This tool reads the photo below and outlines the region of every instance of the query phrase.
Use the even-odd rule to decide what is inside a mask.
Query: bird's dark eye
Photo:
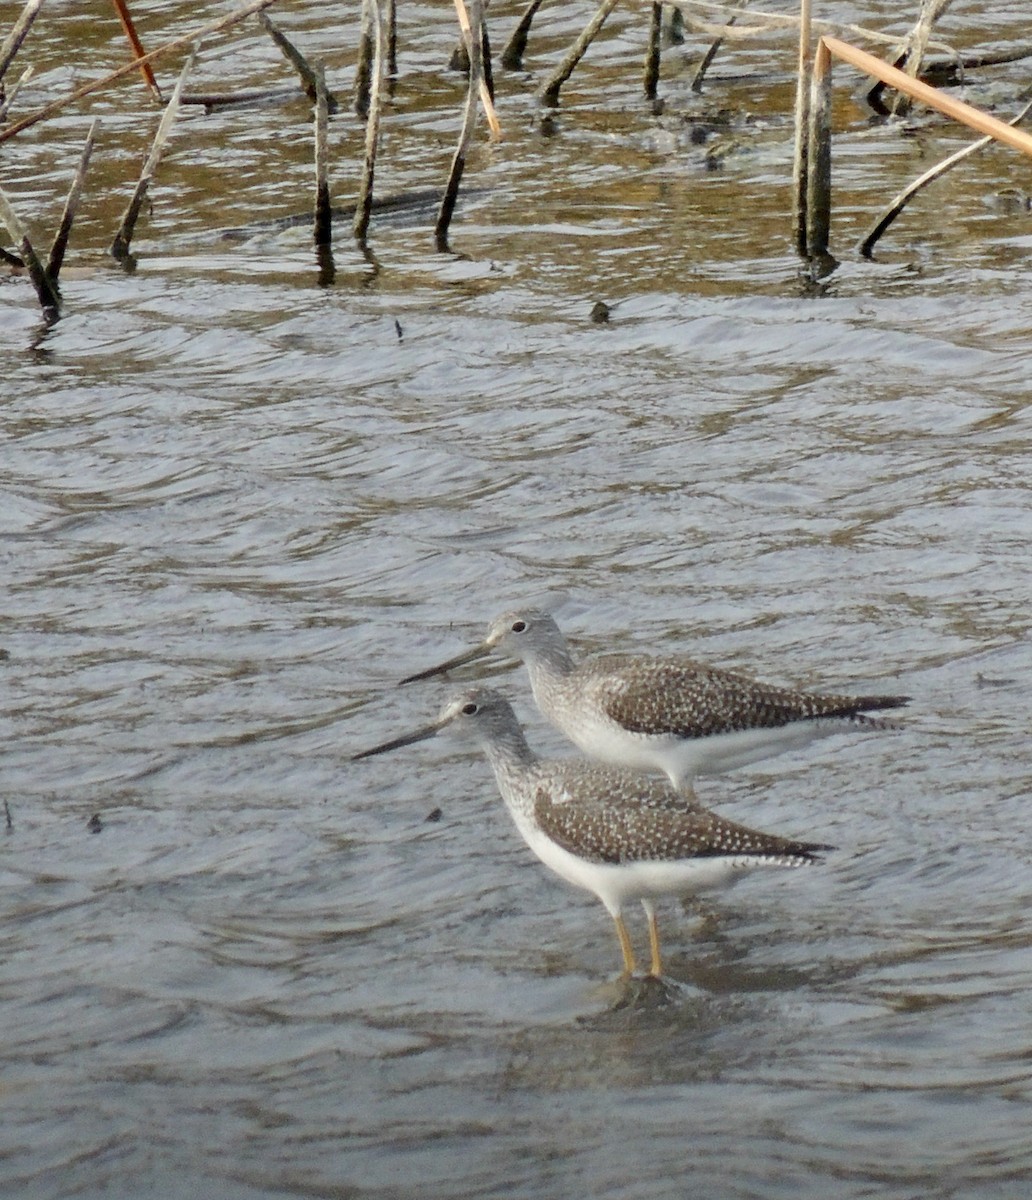
[[[527,622],[523,620],[516,620],[511,627],[512,632],[519,634],[526,631],[527,627]]]
[[[479,710],[479,706],[474,702],[469,702],[462,707],[462,713],[470,716],[475,715]]]

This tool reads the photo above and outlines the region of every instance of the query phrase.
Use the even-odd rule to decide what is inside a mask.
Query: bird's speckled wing
[[[554,803],[598,803],[599,796],[615,806],[644,807],[682,812],[695,810],[704,811],[691,788],[674,789],[666,779],[646,775],[634,770],[598,764],[580,759],[548,760],[537,764],[541,784]]]
[[[797,721],[825,717],[856,718],[862,713],[906,704],[907,696],[850,696],[809,694],[762,683],[737,673],[709,667],[687,658],[626,659],[607,657],[587,664],[592,670],[591,691],[608,716],[630,732],[698,738],[756,728],[776,728]]]
[[[758,832],[699,808],[676,810],[663,807],[633,806],[608,799],[604,801],[575,799],[548,780],[537,784],[533,813],[541,830],[556,843],[575,855],[595,862],[622,863],[640,861],[666,861],[719,857],[753,858],[787,866],[813,862],[817,852],[831,847],[796,841]]]

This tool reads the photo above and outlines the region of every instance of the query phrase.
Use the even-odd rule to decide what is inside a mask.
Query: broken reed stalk
[[[864,258],[870,258],[876,243],[919,191],[967,158],[989,145],[995,139],[986,135],[944,159],[924,173],[894,198],[886,208],[858,247],[858,251]],[[1007,123],[1016,127],[1032,110],[1032,99]]]
[[[522,62],[527,43],[532,22],[543,0],[530,0],[519,21],[502,52],[500,60],[505,69],[516,71],[522,68]]]
[[[325,83],[324,69],[321,65],[316,68],[315,146],[316,188],[314,227],[314,241],[316,246],[329,246],[332,242],[332,212],[328,179],[327,137],[329,106]]]
[[[77,212],[94,143],[95,134],[99,123],[98,119],[94,119],[90,126],[80,159],[65,205],[60,223],[49,253],[47,270],[52,280],[57,283],[63,262],[72,225]]]
[[[483,15],[482,0],[471,0],[468,45],[470,62],[468,91],[460,137],[453,159],[444,195],[441,202],[435,227],[435,239],[437,250],[442,253],[448,252],[447,234],[453,214],[468,151],[476,125],[478,95],[482,97],[482,43],[480,34]]]
[[[831,134],[830,125],[832,61],[830,52],[824,39],[819,39],[813,61],[807,142],[807,174],[806,189],[805,254],[813,260],[827,255],[830,235],[831,186]]]
[[[386,65],[388,75],[392,78],[397,77],[397,0],[388,0],[387,11],[387,46]]]
[[[372,11],[371,0],[363,0],[361,12],[361,23],[359,41],[359,55],[357,64],[353,108],[356,115],[363,117],[368,115],[369,109],[372,63],[374,55],[373,47],[374,39],[372,24]]]
[[[805,253],[812,259],[827,254],[830,219],[830,80],[832,55],[949,117],[1032,157],[1032,136],[986,113],[952,97],[869,54],[831,36],[824,36],[818,42],[814,60],[808,150]],[[864,245],[873,245],[870,234]]]
[[[145,63],[152,63],[164,55],[214,34],[225,30],[272,4],[275,0],[250,0],[250,2],[216,20],[212,21],[192,32],[165,43],[141,58],[134,59],[105,76],[82,86],[62,99],[53,102],[34,112],[0,132],[1,143],[85,97],[115,82],[141,67]]]
[[[304,56],[282,31],[276,26],[266,13],[262,12],[258,15],[258,21],[299,75],[305,92],[312,101],[316,103],[319,84],[319,74],[317,69],[312,67]],[[331,94],[327,93],[327,101],[330,112],[337,112],[337,101]],[[325,89],[325,78],[322,85]]]
[[[722,35],[713,40],[702,58],[690,83],[690,90],[697,94],[701,94],[703,80],[709,68],[723,44],[724,36]],[[729,16],[726,28],[731,28],[736,22],[736,13]]]
[[[485,72],[484,57],[485,42],[483,32],[483,13],[481,8],[481,21],[479,27],[480,32],[477,37],[477,52],[481,63],[478,88],[479,93],[491,134],[495,138],[501,137],[501,128],[495,108]],[[466,11],[464,0],[454,0],[457,18],[467,45],[467,52],[470,57],[470,69],[472,72],[472,43],[473,37],[470,19]]]
[[[124,0],[113,0],[114,5],[121,22],[128,41],[135,55],[139,58],[145,57],[145,51],[136,31],[131,15]],[[161,104],[163,98],[150,63],[143,63],[140,68],[144,80],[156,101]]]
[[[44,0],[28,0],[23,9],[21,14],[15,23],[0,49],[0,81],[2,81],[7,70],[16,55],[29,31]]]
[[[643,85],[645,98],[652,101],[657,98],[660,69],[662,22],[662,0],[651,0],[647,48],[644,67]]]
[[[8,112],[22,86],[34,76],[34,67],[29,65],[10,89],[6,90],[0,82],[0,125],[5,121]]]
[[[540,102],[553,107],[558,106],[560,88],[568,80],[589,46],[598,34],[619,0],[604,0],[595,15],[575,42],[556,70],[540,89],[538,94]]]
[[[129,248],[140,209],[163,153],[167,139],[179,113],[181,92],[193,65],[199,46],[198,42],[192,48],[184,64],[172,95],[161,118],[153,142],[136,187],[125,211],[109,252],[116,260],[123,261],[129,257]]]
[[[809,113],[813,54],[812,49],[811,0],[800,0],[798,66],[795,115],[795,142],[793,166],[793,233],[798,252],[805,255],[807,246],[807,205],[806,198],[808,183],[808,142],[811,118]]]
[[[912,78],[918,77],[935,22],[952,4],[953,0],[922,0],[918,20],[907,40],[905,51],[905,73]],[[897,91],[890,111],[894,117],[902,117],[909,111],[910,103],[909,98]]]
[[[228,93],[184,93],[180,98],[180,104],[184,106],[204,106],[209,112],[219,108],[282,100],[286,101],[296,98],[298,93],[295,87],[288,88],[273,88],[251,89]]]
[[[383,20],[378,0],[367,0],[373,16],[373,50],[371,82],[369,91],[368,110],[363,166],[353,223],[353,235],[360,244],[365,244],[372,209],[373,189],[382,102],[382,88],[384,57],[384,41]]]
[[[912,79],[903,72],[862,50],[831,36],[826,36],[821,39],[831,53],[863,72],[881,79],[890,86],[906,92],[913,99],[951,118],[1026,154],[1032,156],[1032,136],[974,107],[956,99],[917,79]]]
[[[801,23],[800,16],[757,9],[746,10],[743,5],[733,6],[713,0],[668,0],[679,9],[687,28],[697,33],[739,41],[749,40],[782,30],[798,28]],[[847,35],[876,44],[898,46],[899,34],[888,34],[859,25],[814,19],[810,23],[814,33],[840,36]],[[691,15],[690,9],[706,9],[723,20],[723,26],[705,21]],[[952,46],[930,40],[929,47],[950,56],[955,54]],[[749,25],[741,24],[728,28],[732,16],[752,18]]]
[[[0,219],[6,226],[13,240],[18,244],[23,263],[29,274],[45,317],[53,321],[60,315],[60,296],[56,285],[49,275],[39,258],[11,202],[5,193],[0,188]]]

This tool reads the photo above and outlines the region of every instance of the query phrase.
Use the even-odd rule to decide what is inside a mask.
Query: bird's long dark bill
[[[438,733],[441,727],[440,723],[436,723],[353,755],[350,761],[355,761],[388,752],[432,737]]]
[[[492,647],[484,643],[471,650],[463,653],[441,664],[406,677],[399,682],[399,686],[412,682],[433,677],[486,656],[492,652]]]

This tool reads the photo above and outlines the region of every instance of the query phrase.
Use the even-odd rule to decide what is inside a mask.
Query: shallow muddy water
[[[747,1197],[1025,1197],[1031,1172],[1032,946],[1028,742],[1032,234],[1030,165],[1009,151],[987,150],[915,202],[867,263],[851,249],[895,191],[966,138],[921,114],[908,134],[871,120],[847,68],[837,68],[834,246],[842,265],[817,286],[802,275],[789,238],[792,38],[767,37],[722,54],[701,99],[687,90],[698,37],[666,54],[658,117],[639,98],[644,15],[619,11],[546,121],[532,91],[591,13],[588,5],[544,8],[522,73],[498,73],[503,142],[477,141],[446,256],[433,251],[433,204],[374,218],[367,256],[338,228],[333,283],[321,285],[307,230],[260,227],[310,204],[309,103],[183,117],[123,273],[104,256],[158,117],[132,82],[0,147],[0,180],[45,246],[92,114],[104,121],[64,280],[65,317],[47,330],[24,279],[0,279],[3,789],[13,829],[0,835],[2,1045],[0,1191],[11,1197]],[[914,697],[902,732],[839,738],[698,785],[701,800],[747,823],[839,847],[812,871],[751,877],[700,905],[663,907],[670,995],[622,987],[613,928],[600,904],[551,878],[519,841],[477,753],[446,738],[352,765],[354,751],[426,722],[455,683],[394,684],[475,641],[496,612],[525,601],[549,603],[579,650],[674,650],[804,687],[903,690]],[[455,38],[450,10],[401,5],[399,66],[377,179],[386,194],[441,186],[458,129],[464,83],[444,66]],[[39,68],[14,117],[122,61],[123,42],[109,5],[48,4],[22,56]],[[275,11],[347,98],[353,77],[356,7],[293,3]],[[249,25],[203,49],[192,89],[290,82],[268,38]],[[955,3],[943,28],[960,47],[1013,45],[1025,36],[1025,7]],[[524,674],[490,662],[464,673],[504,688],[543,753],[571,752],[533,709]],[[221,5],[134,5],[146,45],[188,31]],[[1010,117],[1028,74],[1020,63],[971,78],[965,96]],[[363,130],[345,110],[330,126],[338,202],[353,194]],[[901,32],[896,4],[826,5],[826,14]],[[517,10],[492,12],[499,46]]]

